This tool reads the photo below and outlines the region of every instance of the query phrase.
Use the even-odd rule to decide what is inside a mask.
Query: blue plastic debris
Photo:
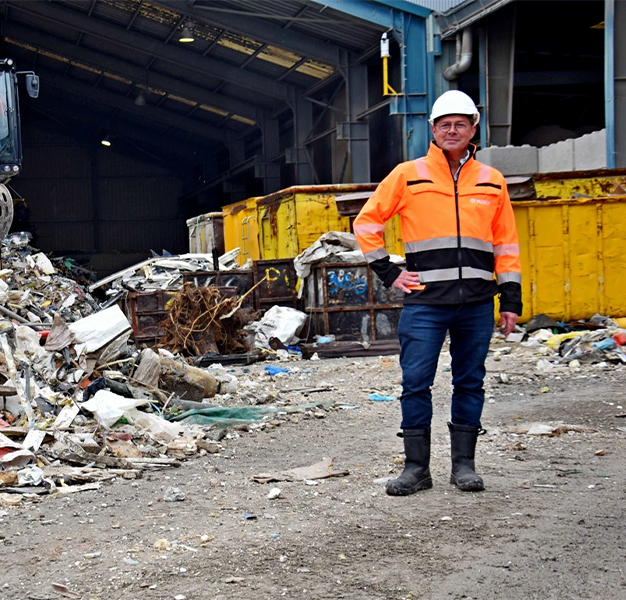
[[[289,369],[281,367],[269,365],[267,365],[264,370],[268,375],[273,376],[274,376],[280,373],[286,373],[288,374],[292,372]]]
[[[333,340],[330,338],[325,336],[321,336],[317,338],[316,343],[319,344],[324,344],[331,343]]]
[[[387,396],[376,393],[372,393],[371,395],[370,393],[369,399],[376,402],[386,402],[393,401],[397,399],[395,396]]]
[[[593,348],[600,350],[610,350],[616,346],[616,341],[612,338],[608,337],[598,342],[593,343]]]

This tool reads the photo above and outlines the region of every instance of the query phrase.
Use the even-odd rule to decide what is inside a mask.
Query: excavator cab
[[[22,150],[17,75],[25,75],[26,90],[30,97],[37,98],[39,91],[39,78],[31,71],[17,72],[13,59],[0,59],[0,241],[5,237],[9,230],[13,217],[13,202],[8,189],[5,184],[12,178],[20,173],[22,166]]]

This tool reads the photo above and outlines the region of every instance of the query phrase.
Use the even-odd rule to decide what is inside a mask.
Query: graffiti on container
[[[356,275],[351,271],[338,270],[340,271],[327,271],[327,282],[329,297],[337,294],[341,291],[350,291],[350,290],[359,295],[366,294],[368,288],[366,275]]]
[[[278,269],[273,267],[265,268],[266,279],[268,283],[268,288],[270,283],[270,282],[274,282],[280,280],[278,279],[284,278],[285,283],[289,286],[289,281],[288,274]]]

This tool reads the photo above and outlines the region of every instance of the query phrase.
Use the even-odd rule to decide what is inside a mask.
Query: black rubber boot
[[[476,444],[478,435],[481,429],[477,427],[448,423],[451,441],[451,451],[452,469],[450,483],[454,485],[461,491],[480,491],[484,490],[484,484],[482,478],[475,473],[475,465],[474,461]]]
[[[403,434],[405,454],[405,467],[402,473],[398,478],[388,481],[386,485],[386,494],[394,496],[400,496],[409,495],[421,490],[432,488],[432,481],[429,469],[430,451],[430,428],[415,430],[405,429]]]

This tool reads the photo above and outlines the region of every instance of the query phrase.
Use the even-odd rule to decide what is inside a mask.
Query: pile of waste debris
[[[55,492],[66,493],[97,488],[104,481],[113,477],[138,478],[146,470],[180,465],[181,460],[200,453],[220,452],[224,427],[262,427],[269,421],[285,419],[290,412],[311,410],[318,405],[277,406],[270,395],[251,402],[248,384],[242,406],[224,406],[214,399],[237,396],[238,380],[218,365],[211,368],[198,368],[164,349],[138,351],[131,343],[132,327],[121,309],[116,305],[69,324],[57,314],[47,337],[27,326],[5,322],[0,342],[0,503],[15,503]]]
[[[246,268],[238,265],[237,260],[241,250],[237,248],[221,256],[204,254],[191,254],[156,256],[102,279],[89,286],[89,291],[93,292],[98,289],[104,289],[107,296],[116,298],[125,293],[155,290],[178,290],[183,287],[183,272],[212,271],[223,271]]]
[[[626,364],[626,318],[611,318],[597,314],[587,320],[572,321],[567,323],[559,322],[544,314],[538,314],[522,327],[518,327],[515,332],[508,336],[507,341],[519,343],[521,348],[528,349],[543,357],[543,365],[566,366],[577,369],[582,365],[609,363]]]
[[[2,249],[3,269],[0,275],[0,382],[0,503],[11,504],[53,493],[69,493],[97,488],[105,481],[118,477],[139,478],[144,471],[180,465],[180,461],[200,453],[218,453],[225,427],[255,428],[284,419],[291,412],[311,410],[317,405],[290,406],[271,404],[273,397],[262,394],[258,398],[246,387],[240,405],[223,406],[216,398],[239,398],[237,378],[228,374],[218,364],[205,369],[192,365],[192,357],[206,357],[206,352],[238,353],[250,350],[258,336],[259,344],[275,357],[288,350],[276,335],[288,342],[298,340],[294,333],[304,322],[299,315],[294,324],[285,314],[294,309],[275,307],[261,320],[253,321],[257,314],[241,308],[242,298],[222,298],[216,287],[183,286],[168,308],[170,317],[166,340],[175,353],[164,349],[135,348],[131,323],[118,305],[109,299],[99,305],[82,284],[66,276],[77,272],[76,265],[59,258],[54,263],[39,251],[9,238]],[[113,277],[112,283],[125,291],[139,280],[150,286],[145,267],[149,266],[153,284],[169,269],[181,271],[181,263],[194,270],[213,266],[205,255],[179,261],[179,257],[152,259],[149,265]],[[230,261],[220,257],[220,267],[226,268]],[[280,344],[278,352],[267,341]],[[175,285],[169,275],[166,285]]]
[[[67,321],[73,321],[96,312],[99,308],[98,304],[82,284],[76,281],[76,274],[87,284],[86,271],[79,268],[68,259],[55,259],[56,266],[45,254],[28,246],[29,237],[21,232],[7,237],[2,245],[2,260],[0,272],[0,314],[20,323],[29,323],[34,328],[48,329],[53,320],[54,316],[58,315]]]

